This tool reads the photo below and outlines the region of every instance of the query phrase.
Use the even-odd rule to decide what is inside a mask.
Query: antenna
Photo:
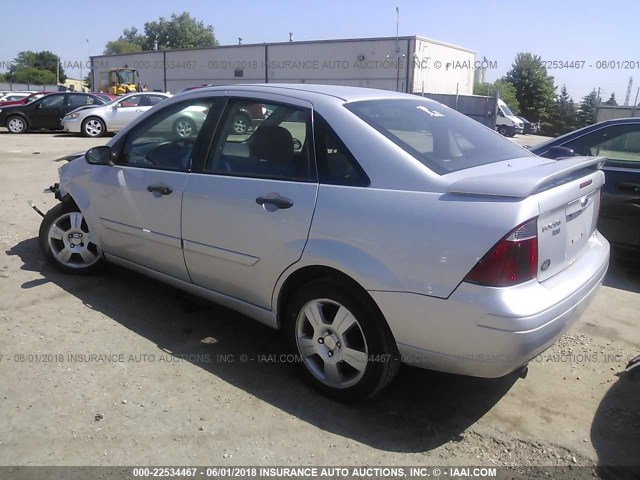
[[[633,84],[633,77],[630,77],[629,79],[628,86],[624,103],[623,105],[628,107]]]

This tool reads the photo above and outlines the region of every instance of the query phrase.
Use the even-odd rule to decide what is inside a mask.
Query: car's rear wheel
[[[308,284],[295,293],[289,304],[285,325],[289,339],[299,357],[303,373],[313,386],[324,394],[340,400],[351,400],[370,397],[386,386],[396,374],[400,364],[400,360],[394,339],[383,317],[368,298],[362,293],[347,284],[329,279],[321,279]]]
[[[10,133],[18,134],[22,133],[26,133],[28,129],[28,125],[26,120],[19,116],[11,116],[7,119],[6,126]]]
[[[52,265],[63,272],[84,274],[93,272],[102,266],[103,262],[101,252],[94,240],[82,213],[72,202],[66,201],[54,207],[46,214],[40,226],[39,235],[40,248],[47,259]]]
[[[90,117],[83,122],[82,127],[82,131],[85,136],[90,137],[99,137],[103,136],[106,132],[106,127],[104,122],[100,119],[96,117]]]
[[[248,115],[240,113],[235,116],[233,120],[233,130],[235,134],[244,134],[248,132],[250,128],[251,124],[251,120]]]
[[[180,118],[174,122],[174,131],[178,136],[183,137],[190,137],[194,135],[196,131],[196,126],[194,121],[188,118],[184,117]]]

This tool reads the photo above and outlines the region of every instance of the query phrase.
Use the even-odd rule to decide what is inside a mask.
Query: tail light
[[[466,277],[464,281],[487,286],[502,287],[516,285],[537,277],[538,254],[537,217],[517,227],[495,245],[474,267]]]

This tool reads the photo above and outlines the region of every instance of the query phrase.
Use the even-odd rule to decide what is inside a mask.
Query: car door
[[[60,128],[60,120],[64,114],[65,99],[66,94],[63,93],[59,94],[52,94],[45,97],[40,101],[33,104],[31,110],[28,121],[31,129],[53,129]]]
[[[140,114],[150,108],[144,106],[143,95],[134,95],[115,103],[108,118],[109,128],[116,130],[121,130]]]
[[[598,228],[609,241],[615,243],[632,247],[640,247],[640,123],[631,123],[606,126],[567,143],[562,146],[570,148],[578,155],[595,155],[606,156],[608,160],[604,168],[606,179],[604,188]]]
[[[193,152],[204,121],[196,122],[196,129],[189,138],[180,136],[170,126],[192,109],[198,107],[203,120],[213,100],[191,99],[170,106],[159,111],[131,130],[118,146],[114,146],[115,166],[98,166],[92,169],[90,177],[90,197],[93,213],[93,222],[106,253],[185,281],[190,281],[185,265],[181,242],[181,215],[184,189],[187,183]]]
[[[183,225],[184,256],[192,281],[200,286],[269,310],[275,283],[283,271],[301,257],[311,224],[318,188],[312,153],[311,104],[293,100],[281,101],[276,95],[258,99],[231,98],[226,106],[205,162],[189,179],[183,201]],[[271,114],[259,127],[238,135],[234,129],[234,120],[241,111],[250,110],[256,104]]]

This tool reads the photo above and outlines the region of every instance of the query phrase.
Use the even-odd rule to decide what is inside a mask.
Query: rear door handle
[[[271,193],[264,196],[256,197],[256,203],[263,206],[266,204],[272,205],[279,209],[285,209],[289,208],[293,206],[293,202],[290,198],[283,197],[278,194]]]
[[[151,192],[152,193],[158,193],[161,195],[168,195],[172,193],[172,191],[171,187],[165,185],[159,184],[153,184],[147,186],[147,191]]]

